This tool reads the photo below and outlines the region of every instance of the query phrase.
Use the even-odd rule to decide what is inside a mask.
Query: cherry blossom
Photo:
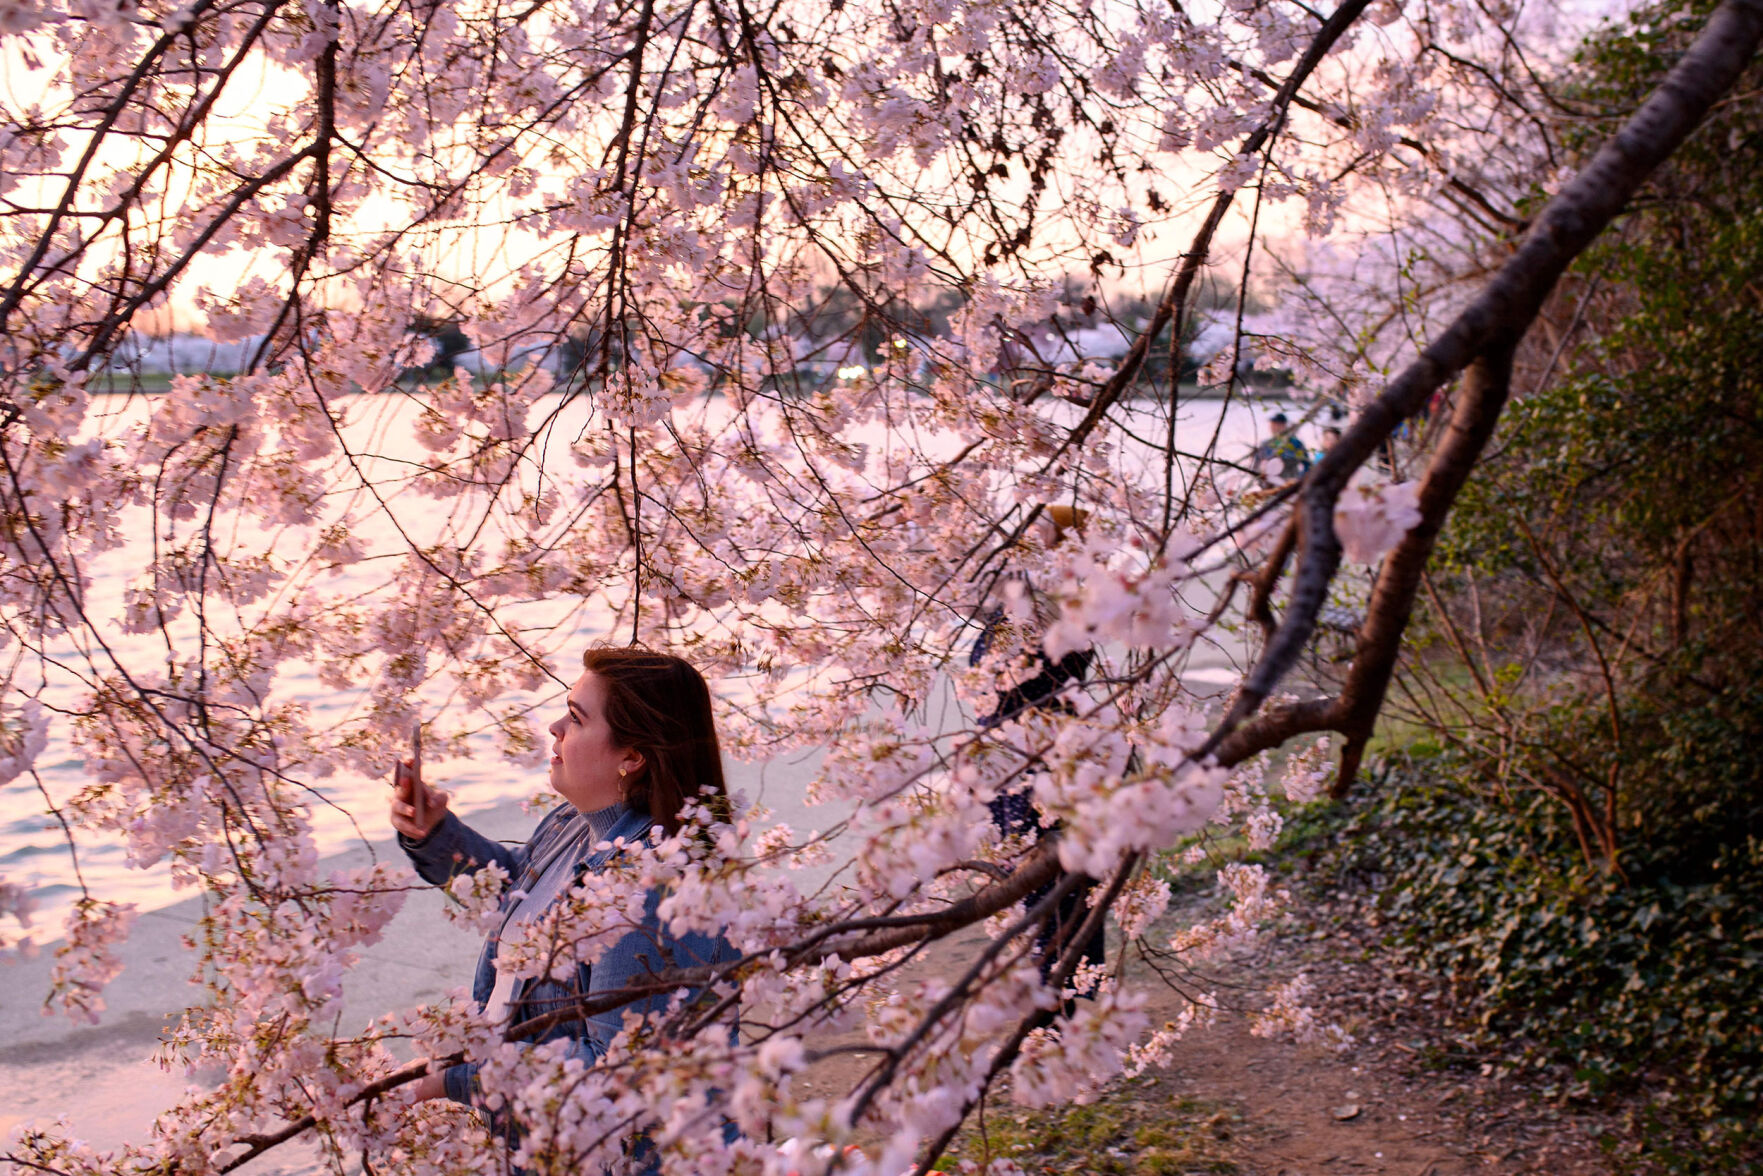
[[[519,14],[479,5],[0,1],[0,47],[19,83],[0,103],[0,786],[42,808],[72,860],[87,847],[204,897],[192,944],[192,999],[161,1043],[162,1060],[221,1076],[164,1113],[149,1140],[103,1155],[45,1127],[7,1145],[20,1162],[60,1172],[221,1168],[270,1138],[314,1138],[333,1171],[596,1170],[644,1130],[667,1172],[904,1172],[941,1145],[1003,1073],[1030,1106],[1088,1097],[1121,1070],[1166,1063],[1212,1002],[1151,1028],[1136,984],[1034,958],[1041,886],[1096,880],[1096,923],[1192,960],[1251,941],[1291,899],[1258,865],[1217,861],[1223,915],[1174,928],[1157,860],[1276,839],[1286,806],[1317,798],[1332,772],[1323,740],[1298,747],[1272,782],[1273,726],[1305,701],[1279,695],[1278,557],[1316,487],[1265,488],[1245,454],[1184,424],[1181,349],[1198,280],[1281,292],[1276,308],[1215,313],[1205,384],[1243,396],[1237,353],[1294,375],[1300,404],[1363,409],[1325,508],[1353,565],[1399,558],[1449,504],[1427,488],[1430,437],[1397,446],[1387,481],[1353,474],[1395,426],[1373,408],[1510,252],[1510,242],[1463,227],[1465,202],[1499,221],[1573,180],[1515,110],[1552,60],[1526,16],[1457,2],[1321,12],[1287,0],[1237,0],[1209,9],[940,0],[750,11],[718,3],[550,4]],[[429,746],[521,776],[544,759],[542,726],[586,640],[642,641],[687,655],[715,685],[724,751],[743,761],[820,750],[814,832],[774,827],[740,805],[696,811],[680,834],[635,844],[505,941],[500,961],[523,974],[566,974],[638,920],[648,890],[671,929],[727,934],[740,965],[668,978],[670,1012],[622,1033],[599,1064],[506,1037],[459,993],[350,1026],[336,1020],[362,959],[415,882],[401,864],[329,870],[334,799],[383,779],[419,720]],[[0,879],[5,950],[60,927],[51,1006],[94,1019],[135,911],[101,884],[26,928],[33,896]],[[410,1103],[406,1045],[429,1059],[479,1058],[486,1111],[522,1126],[512,1153],[486,1120]],[[448,885],[449,918],[488,934],[511,880],[490,868]],[[848,1032],[881,1051],[849,1088],[809,1096],[803,1076]],[[924,981],[904,968],[927,944],[964,929],[983,937],[968,971]],[[1274,993],[1265,1024],[1338,1042],[1298,985]],[[1070,656],[1089,659],[1041,705],[999,713],[1013,686]],[[1111,314],[1131,276],[1152,275],[1151,320]],[[1035,827],[1001,837],[988,806],[1021,795]],[[172,329],[202,342],[200,361],[151,336]],[[1360,566],[1334,583],[1372,590]]]
[[[1417,483],[1362,480],[1349,485],[1336,504],[1334,518],[1335,528],[1347,559],[1364,564],[1373,564],[1392,548],[1422,517],[1418,504],[1419,487]]]

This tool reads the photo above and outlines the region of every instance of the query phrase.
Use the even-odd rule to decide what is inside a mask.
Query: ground
[[[1248,1003],[1269,978],[1305,972],[1317,982],[1324,1012],[1343,1021],[1360,1041],[1344,1053],[1251,1034],[1247,1008],[1226,1009],[1211,1028],[1188,1034],[1174,1067],[1111,1085],[1095,1106],[1053,1114],[1009,1108],[993,1111],[993,1154],[1007,1154],[1030,1173],[1186,1174],[1219,1172],[1251,1176],[1320,1176],[1350,1173],[1389,1173],[1395,1176],[1530,1173],[1588,1176],[1615,1170],[1594,1139],[1609,1126],[1596,1116],[1577,1116],[1541,1101],[1536,1090],[1512,1079],[1436,1068],[1438,1026],[1421,991],[1394,987],[1373,963],[1336,956],[1332,936],[1313,940],[1286,934],[1211,968],[1208,979],[1227,1001]],[[957,1154],[977,1159],[984,1150],[977,1123],[965,1132]]]
[[[1089,1106],[1030,1112],[1011,1103],[1007,1089],[997,1091],[951,1147],[948,1162],[1006,1156],[1032,1176],[1090,1173],[1144,1176],[1227,1173],[1237,1176],[1326,1176],[1386,1173],[1396,1176],[1503,1176],[1537,1172],[1558,1176],[1602,1176],[1624,1170],[1599,1142],[1623,1135],[1613,1114],[1571,1108],[1552,1098],[1546,1075],[1529,1080],[1487,1072],[1461,1048],[1463,1026],[1442,1006],[1444,991],[1421,976],[1394,970],[1386,955],[1372,950],[1376,932],[1345,918],[1346,909],[1317,903],[1272,929],[1255,945],[1207,965],[1193,979],[1228,1004],[1211,1027],[1186,1036],[1175,1066],[1113,1083]],[[1302,971],[1316,983],[1318,1011],[1349,1029],[1358,1043],[1342,1052],[1251,1034],[1250,1017],[1269,986]],[[1146,982],[1148,969],[1128,974],[1153,995],[1152,1022],[1161,1023],[1180,1006],[1168,990]],[[1201,916],[1217,899],[1200,892],[1179,903],[1164,922],[1164,931]],[[948,968],[974,943],[957,938],[926,963]],[[844,1054],[840,1069],[862,1063]]]

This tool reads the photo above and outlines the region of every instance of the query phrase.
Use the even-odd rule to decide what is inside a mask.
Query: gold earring
[[[622,767],[618,771],[619,776],[623,778],[627,776],[627,770]]]

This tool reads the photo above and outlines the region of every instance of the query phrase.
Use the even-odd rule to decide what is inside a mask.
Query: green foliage
[[[1293,832],[1307,841],[1328,885],[1371,884],[1394,949],[1451,981],[1476,1012],[1490,1056],[1509,1066],[1564,1065],[1582,1096],[1624,1089],[1670,1095],[1664,1114],[1701,1123],[1708,1136],[1743,1151],[1746,1133],[1763,1111],[1763,793],[1763,687],[1753,687],[1683,713],[1638,711],[1631,774],[1638,791],[1629,818],[1647,831],[1623,860],[1626,877],[1605,877],[1587,867],[1562,806],[1536,793],[1493,799],[1480,793],[1481,767],[1462,754],[1429,748],[1384,762],[1383,777],[1319,822]]]
[[[1763,118],[1761,62],[1635,199],[1623,222],[1580,258],[1525,359],[1500,431],[1441,533],[1428,604],[1416,624],[1401,685],[1405,742],[1386,754],[1385,777],[1307,830],[1310,849],[1335,886],[1368,883],[1397,950],[1450,979],[1478,1018],[1485,1060],[1504,1066],[1564,1067],[1570,1093],[1644,1092],[1660,1122],[1700,1130],[1701,1147],[1676,1156],[1650,1136],[1648,1165],[1687,1172],[1763,1167],[1753,1125],[1763,1118],[1763,763],[1763,612],[1755,604],[1763,563]],[[1559,88],[1554,131],[1566,157],[1584,159],[1639,105],[1702,25],[1715,0],[1650,4],[1586,42]]]
[[[1666,682],[1746,680],[1763,648],[1763,625],[1751,602],[1763,556],[1763,280],[1763,64],[1758,66],[1650,181],[1620,226],[1589,249],[1564,284],[1565,296],[1531,376],[1520,381],[1492,452],[1466,490],[1440,543],[1441,567],[1498,579],[1493,605],[1509,621],[1538,616],[1539,596],[1569,598],[1606,632],[1628,635]],[[1560,142],[1571,155],[1584,156],[1603,141],[1662,77],[1714,6],[1713,0],[1643,6],[1630,20],[1586,41],[1561,92],[1564,107],[1588,114],[1557,119]],[[1584,639],[1569,622],[1558,636],[1564,646]]]

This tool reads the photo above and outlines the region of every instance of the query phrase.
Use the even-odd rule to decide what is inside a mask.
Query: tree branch
[[[1353,661],[1339,699],[1344,743],[1340,769],[1331,791],[1338,799],[1352,783],[1384,700],[1423,574],[1447,515],[1488,442],[1510,391],[1513,351],[1509,344],[1475,360],[1455,396],[1452,417],[1434,452],[1419,493],[1420,522],[1407,532],[1383,563],[1370,599]]]
[[[1102,419],[1109,407],[1126,392],[1146,359],[1153,342],[1173,319],[1173,338],[1178,346],[1186,301],[1209,253],[1211,242],[1234,200],[1234,192],[1222,192],[1215,198],[1213,205],[1184,258],[1173,283],[1158,305],[1150,323],[1136,339],[1109,380],[1097,392],[1084,418],[1074,427],[1048,462],[1049,466],[1073,446],[1081,445]],[[1283,123],[1287,109],[1297,93],[1333,47],[1369,4],[1369,0],[1348,0],[1328,18],[1273,99],[1267,119],[1250,134],[1237,153],[1249,156],[1262,150]]]
[[[1291,601],[1280,626],[1240,692],[1233,707],[1203,750],[1221,749],[1298,660],[1307,645],[1342,554],[1331,523],[1334,505],[1349,479],[1406,418],[1419,410],[1434,391],[1480,358],[1511,351],[1528,330],[1560,276],[1619,213],[1652,172],[1684,142],[1713,105],[1735,83],[1763,40],[1763,0],[1727,0],[1710,18],[1699,37],[1637,111],[1543,211],[1519,248],[1467,308],[1359,414],[1342,438],[1312,469],[1299,493],[1299,556]],[[1291,723],[1291,708],[1280,710],[1266,732],[1250,732],[1231,746],[1260,744]],[[1481,399],[1480,407],[1494,418],[1474,423],[1474,430],[1491,432],[1505,397]],[[1382,695],[1368,667],[1356,698]]]

